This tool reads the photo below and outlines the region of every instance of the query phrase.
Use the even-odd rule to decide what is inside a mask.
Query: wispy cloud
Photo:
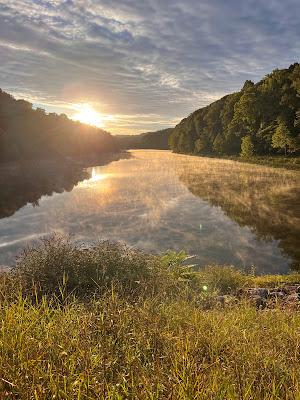
[[[128,133],[169,126],[196,109],[231,91],[239,89],[246,78],[256,80],[276,67],[285,67],[300,59],[300,26],[298,19],[300,12],[299,0],[247,0],[243,1],[233,0],[143,0],[23,0],[0,0],[0,87],[29,99],[34,98],[36,104],[44,105],[46,109],[70,113],[70,103],[92,102],[102,114],[115,115],[114,126],[111,121],[108,128],[115,132]]]

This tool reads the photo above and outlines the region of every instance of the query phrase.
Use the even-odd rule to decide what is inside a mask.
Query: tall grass
[[[180,266],[185,254],[169,254],[162,257],[152,257],[120,246],[102,243],[86,249],[56,237],[28,250],[21,256],[13,273],[1,276],[0,328],[0,398],[7,399],[219,399],[292,399],[300,399],[300,315],[292,310],[276,308],[272,310],[258,311],[244,301],[226,307],[204,310],[202,303],[209,294],[203,291],[204,282],[209,292],[228,293],[243,285],[254,284],[256,279],[230,267],[211,267],[198,274]]]

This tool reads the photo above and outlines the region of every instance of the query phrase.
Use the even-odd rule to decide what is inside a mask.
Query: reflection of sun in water
[[[105,121],[107,120],[111,120],[112,116],[107,115],[103,115],[95,110],[91,105],[87,104],[79,104],[74,106],[74,108],[78,111],[73,117],[74,120],[87,124],[103,128],[105,125]]]
[[[97,173],[96,168],[93,168],[92,170],[92,174],[90,180],[89,178],[89,182],[96,182],[101,181],[107,178],[108,174],[101,173]]]
[[[83,180],[79,185],[80,186],[84,187],[88,187],[96,183],[106,180],[112,174],[98,172],[96,167],[93,167],[91,173],[91,177],[88,179]],[[103,187],[101,184],[101,189],[103,189]]]

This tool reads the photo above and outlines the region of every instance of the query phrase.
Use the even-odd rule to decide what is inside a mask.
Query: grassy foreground
[[[1,276],[0,287],[0,399],[222,399],[300,399],[300,314],[291,309],[272,309],[256,311],[245,299],[222,308],[217,306],[208,307],[209,301],[216,293],[230,293],[246,285],[272,285],[283,282],[299,282],[299,274],[283,277],[257,277],[246,275],[229,267],[208,267],[198,274],[181,264],[185,254],[170,253],[160,257],[147,255],[118,245],[104,242],[90,247],[76,246],[57,236],[41,242],[39,246],[24,251],[12,272]]]

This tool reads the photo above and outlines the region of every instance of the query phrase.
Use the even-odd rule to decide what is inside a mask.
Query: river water
[[[253,266],[261,273],[288,272],[290,268],[299,265],[300,256],[299,205],[300,193],[298,172],[275,169],[230,161],[173,154],[167,151],[135,150],[128,159],[122,159],[103,166],[89,168],[87,178],[58,193],[43,195],[34,205],[28,204],[0,220],[0,265],[10,265],[20,250],[41,236],[56,232],[68,234],[76,241],[90,241],[105,240],[120,241],[149,252],[163,252],[167,250],[183,251],[196,256],[194,262],[200,265],[213,264],[230,264],[248,269]]]

